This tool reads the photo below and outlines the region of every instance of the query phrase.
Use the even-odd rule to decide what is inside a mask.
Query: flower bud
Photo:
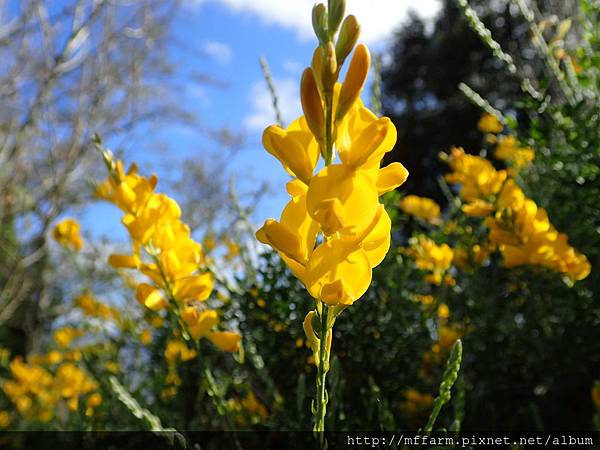
[[[328,21],[326,8],[324,4],[320,3],[314,6],[312,10],[312,21],[313,29],[321,45],[324,45],[329,39],[327,28],[327,21]]]
[[[335,34],[338,30],[343,18],[345,11],[345,0],[328,0],[328,31],[330,39],[334,38]]]
[[[360,34],[360,27],[355,16],[354,15],[350,15],[345,18],[340,31],[336,45],[337,62],[339,66],[341,66],[356,44]]]
[[[367,77],[370,65],[370,55],[368,49],[364,44],[360,44],[356,48],[348,69],[346,76],[341,88],[336,114],[336,120],[341,119],[348,111],[359,96]]]
[[[323,108],[321,99],[312,68],[307,68],[303,73],[301,81],[301,101],[302,107],[308,126],[315,137],[318,141],[322,141],[324,137],[325,120]]]
[[[316,314],[314,310],[311,310],[306,316],[303,323],[303,326],[307,340],[310,346],[313,350],[318,349],[319,338],[315,332],[315,329],[313,325],[313,322],[316,317]]]
[[[321,47],[317,46],[313,54],[311,65],[313,72],[319,91],[322,92],[323,86],[321,73],[322,75],[323,57],[323,51]]]
[[[337,61],[336,57],[335,48],[332,42],[328,42],[323,48],[323,58],[321,72],[323,86],[326,92],[328,91],[331,92],[336,81],[337,81],[338,69]]]

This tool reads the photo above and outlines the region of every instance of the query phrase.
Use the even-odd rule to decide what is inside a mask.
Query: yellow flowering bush
[[[180,220],[181,212],[177,203],[167,195],[154,192],[157,182],[156,176],[146,178],[138,174],[137,167],[133,164],[126,173],[121,161],[113,161],[111,153],[102,152],[110,175],[96,190],[99,197],[114,204],[124,212],[122,222],[129,234],[132,242],[132,254],[114,254],[109,257],[109,264],[118,269],[133,269],[146,276],[148,282],[137,283],[135,295],[138,302],[153,311],[166,309],[175,314],[184,328],[194,340],[207,338],[223,351],[234,352],[239,348],[240,336],[235,332],[213,330],[219,323],[218,312],[207,307],[205,302],[212,292],[213,278],[204,265],[204,256],[201,244],[192,239],[189,227]]]
[[[304,327],[318,366],[315,431],[323,431],[326,405],[325,379],[329,364],[333,321],[344,309],[360,299],[370,285],[373,268],[380,264],[389,249],[391,221],[378,197],[393,190],[406,180],[408,172],[399,162],[380,168],[384,155],[392,149],[396,140],[396,129],[387,117],[379,118],[364,105],[359,97],[367,77],[370,64],[370,54],[365,44],[356,45],[360,29],[353,15],[345,17],[343,2],[335,2],[336,9],[328,11],[322,3],[313,8],[315,32],[319,41],[311,66],[304,70],[301,81],[300,96],[304,114],[284,129],[276,125],[269,126],[263,133],[263,144],[266,150],[275,157],[292,177],[285,187],[291,198],[278,220],[270,219],[257,231],[257,239],[275,249],[315,300],[317,308],[306,316]],[[344,82],[337,83],[341,68],[354,48]],[[321,156],[325,167],[316,169]]]

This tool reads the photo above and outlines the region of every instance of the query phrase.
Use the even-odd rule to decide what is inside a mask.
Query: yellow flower
[[[491,196],[496,195],[502,187],[507,177],[507,172],[503,170],[497,171],[489,161],[483,158],[477,156],[466,154],[462,148],[453,148],[448,159],[448,163],[453,172],[444,176],[449,183],[454,183],[461,184],[460,195],[466,202],[471,202],[477,200],[486,200]]]
[[[166,361],[171,365],[178,361],[182,361],[184,362],[193,359],[197,356],[197,352],[193,349],[189,349],[183,341],[177,340],[172,340],[172,339],[167,342],[167,345],[164,354]]]
[[[227,331],[211,331],[219,322],[218,312],[214,310],[205,310],[201,311],[191,305],[183,310],[182,315],[182,319],[187,323],[190,333],[194,339],[206,338],[221,350],[227,352],[237,352],[240,346],[241,337],[238,333]]]
[[[593,402],[597,409],[600,409],[600,382],[596,381],[591,391],[591,397]]]
[[[534,149],[521,147],[514,136],[504,136],[499,139],[494,154],[497,159],[502,160],[513,167],[517,171],[530,163],[535,157]]]
[[[490,133],[497,134],[501,132],[504,127],[502,123],[493,115],[488,113],[484,113],[479,120],[477,125],[478,129],[484,133]]]
[[[239,350],[241,341],[241,336],[237,333],[229,331],[222,331],[220,332],[213,332],[208,335],[208,339],[216,346],[221,350],[227,352],[236,352]]]
[[[558,232],[550,222],[545,209],[538,207],[534,201],[526,197],[522,191],[513,180],[507,180],[498,198],[496,215],[486,219],[486,226],[490,229],[489,238],[492,243],[497,245],[504,258],[505,267],[513,267],[523,265],[540,265],[565,274],[574,281],[580,280],[588,276],[591,270],[589,262],[585,256],[579,253],[568,244],[567,236]]]
[[[152,341],[153,337],[151,331],[148,329],[144,329],[139,335],[140,342],[144,345],[149,345]]]
[[[80,235],[80,224],[74,219],[68,218],[56,224],[53,230],[53,236],[56,241],[65,248],[69,248],[75,251],[80,251],[84,243]]]
[[[319,147],[308,127],[305,117],[302,116],[289,125],[289,127],[285,130],[275,125],[268,127],[263,134],[263,145],[267,151],[278,159],[289,174],[297,178],[306,184],[310,182],[319,157]]]
[[[59,329],[54,332],[53,337],[55,341],[60,347],[64,348],[69,346],[72,341],[83,334],[83,332],[72,327],[64,327]]]
[[[466,215],[474,217],[485,217],[489,215],[494,212],[495,208],[493,204],[483,200],[479,199],[475,199],[469,203],[462,205],[461,209]]]
[[[400,207],[405,213],[424,220],[433,224],[439,224],[439,219],[441,214],[439,205],[431,199],[414,195],[409,195],[400,200]]]
[[[424,394],[420,392],[415,389],[408,389],[404,391],[405,401],[401,403],[400,407],[403,412],[410,415],[422,413],[428,411],[431,407],[433,403],[433,396],[430,394]]]
[[[446,319],[449,317],[450,313],[450,311],[447,305],[443,303],[438,306],[438,310],[437,313],[439,318],[442,319]]]
[[[425,280],[433,284],[438,285],[442,283],[444,274],[451,266],[454,254],[453,250],[446,243],[439,245],[432,240],[422,235],[415,238],[411,238],[410,247],[404,252],[415,260],[416,268],[430,272],[426,275]]]
[[[7,411],[0,411],[0,429],[4,429],[9,427],[12,422],[12,419],[10,415]]]
[[[260,417],[260,419],[264,421],[269,415],[267,408],[261,403],[253,392],[249,391],[246,396],[241,402],[242,407],[247,410],[247,411]]]
[[[216,247],[217,246],[217,242],[215,236],[211,233],[207,233],[204,238],[203,242],[203,246],[206,252],[209,253],[213,251]]]
[[[449,326],[442,325],[438,331],[439,337],[438,341],[441,348],[446,351],[449,351],[457,340],[461,337],[460,333],[455,329]]]
[[[433,296],[429,295],[416,295],[416,299],[422,304],[426,306],[432,304],[433,302]]]

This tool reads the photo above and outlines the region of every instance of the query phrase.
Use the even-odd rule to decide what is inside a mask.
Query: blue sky
[[[278,217],[287,200],[284,187],[288,177],[277,161],[263,149],[260,142],[263,128],[274,122],[274,113],[258,61],[261,54],[268,60],[279,96],[284,119],[288,123],[301,113],[298,95],[300,74],[310,60],[315,44],[312,34],[310,12],[313,2],[309,0],[184,0],[184,5],[175,18],[173,28],[177,41],[182,44],[171,55],[177,64],[176,79],[181,86],[179,96],[183,107],[197,114],[203,126],[214,128],[227,127],[234,131],[241,131],[247,136],[247,145],[236,154],[229,167],[239,189],[245,191],[266,179],[272,187],[272,193],[263,199],[256,211],[254,219],[258,225],[267,217]],[[217,149],[215,142],[197,129],[168,123],[158,128],[143,129],[135,135],[135,141],[124,147],[126,160],[138,162],[144,171],[157,173],[159,180],[176,176],[173,170],[187,158],[210,159]],[[408,10],[412,8],[426,18],[432,17],[437,9],[437,0],[348,0],[347,13],[354,13],[363,27],[362,40],[374,51],[385,52],[394,28],[405,20]],[[95,206],[81,217],[85,227],[95,235],[115,234],[120,214],[106,206]],[[201,72],[223,82],[224,88],[190,81],[189,76],[193,72]],[[157,141],[167,144],[164,152],[148,152],[146,144]]]

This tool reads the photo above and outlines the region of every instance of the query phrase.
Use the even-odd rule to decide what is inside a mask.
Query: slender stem
[[[228,412],[226,400],[225,400],[216,384],[210,368],[205,363],[203,371],[204,378],[206,382],[207,392],[213,403],[222,422],[224,430],[230,434],[234,445],[237,450],[241,450],[242,448],[237,436],[237,434]]]
[[[329,369],[329,350],[327,346],[328,335],[333,331],[327,329],[328,315],[328,307],[323,304],[321,315],[321,335],[319,353],[319,361],[317,369],[316,392],[316,407],[314,431],[321,433],[325,431],[325,426],[326,406],[328,401],[326,387],[326,376]]]

